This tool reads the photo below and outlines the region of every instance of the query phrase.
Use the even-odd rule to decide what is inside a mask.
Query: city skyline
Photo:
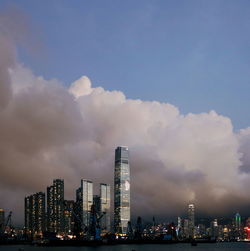
[[[52,233],[61,236],[78,236],[80,235],[89,238],[93,235],[93,228],[100,227],[100,231],[109,232],[113,231],[114,227],[111,227],[111,201],[110,184],[100,183],[99,186],[100,190],[98,195],[93,195],[93,182],[85,179],[81,179],[81,186],[76,191],[74,200],[65,200],[64,195],[64,180],[58,178],[53,180],[53,185],[47,187],[47,193],[41,192],[37,192],[24,198],[24,223],[22,227],[27,238],[32,238],[35,236],[44,236],[45,233]],[[0,208],[0,224],[1,230],[7,227],[4,215],[4,210]]]
[[[5,212],[13,211],[13,223],[23,224],[24,197],[43,190],[49,183],[48,192],[58,191],[58,202],[61,198],[59,190],[51,181],[58,178],[67,184],[64,200],[75,199],[75,190],[79,188],[81,177],[95,183],[113,184],[114,150],[117,146],[126,145],[130,150],[131,180],[130,184],[133,189],[129,205],[134,217],[165,219],[186,213],[186,205],[193,204],[198,208],[197,214],[211,217],[228,216],[237,212],[248,217],[250,178],[250,122],[248,114],[249,90],[248,33],[243,29],[249,25],[249,3],[243,0],[236,3],[232,1],[211,1],[198,4],[193,0],[187,5],[182,1],[181,8],[170,1],[144,2],[118,2],[105,8],[107,13],[100,12],[97,2],[86,1],[86,7],[79,2],[72,4],[43,1],[36,6],[28,0],[22,2],[13,0],[11,6],[4,0],[0,4],[0,202]],[[40,58],[48,48],[48,60]],[[99,194],[100,186],[93,188],[93,194]],[[50,208],[61,211],[56,204]],[[54,197],[50,196],[51,201],[56,201]]]

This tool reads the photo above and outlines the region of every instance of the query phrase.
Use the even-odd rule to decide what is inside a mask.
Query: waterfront
[[[219,243],[209,244],[205,243],[203,244],[199,244],[193,247],[189,243],[185,244],[160,245],[154,244],[156,245],[121,245],[107,246],[85,247],[40,247],[25,245],[18,245],[0,246],[0,251],[20,251],[18,250],[27,251],[37,251],[41,250],[48,251],[109,251],[133,251],[131,250],[140,251],[151,251],[153,250],[158,251],[162,251],[166,250],[171,251],[186,250],[184,251],[203,250],[214,251],[218,250],[223,251],[230,250],[234,251],[243,250],[250,250],[250,243],[243,243],[232,242],[228,243]]]

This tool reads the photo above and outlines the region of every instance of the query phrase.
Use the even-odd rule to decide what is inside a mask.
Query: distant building
[[[197,236],[200,238],[204,238],[206,235],[206,226],[203,224],[198,224],[197,231]]]
[[[53,185],[48,187],[47,188],[47,210],[48,220],[47,225],[48,231],[57,233],[61,233],[60,234],[64,232],[64,180],[60,179],[54,179],[53,181]]]
[[[35,194],[25,197],[25,228],[26,234],[35,235],[42,235],[46,228],[45,221],[46,223],[45,212],[45,193],[40,192]]]
[[[181,233],[182,225],[182,221],[181,217],[178,216],[177,219],[177,227],[176,228],[177,236],[180,237]]]
[[[189,236],[190,238],[194,238],[194,234],[195,218],[195,208],[194,204],[189,204],[188,207],[188,222]]]
[[[128,222],[130,221],[130,175],[129,156],[128,147],[117,147],[115,151],[115,162],[114,185],[114,229],[116,233],[123,234],[127,233]]]
[[[244,229],[245,233],[245,239],[250,240],[250,216],[248,219],[247,217],[246,224],[246,225]]]
[[[235,216],[235,227],[237,231],[240,231],[241,229],[241,217],[239,213],[236,213]]]
[[[211,237],[215,238],[216,239],[218,238],[219,234],[218,222],[217,219],[214,219],[210,224],[211,233]]]
[[[5,220],[5,214],[4,210],[0,208],[0,233],[4,232]]]
[[[238,239],[242,238],[243,234],[241,226],[241,217],[239,213],[236,213],[234,218],[235,232],[235,238]]]
[[[183,222],[183,228],[181,229],[183,229],[182,233],[182,237],[187,238],[188,238],[190,234],[189,227],[189,220],[188,219],[184,219]]]
[[[101,229],[104,230],[110,231],[110,222],[111,214],[110,216],[111,210],[111,204],[110,189],[110,185],[101,183],[100,186],[100,214],[104,214],[102,218],[101,219],[100,226],[101,224]]]
[[[78,218],[80,219],[82,226],[82,231],[86,232],[85,231],[85,229],[89,227],[90,221],[91,206],[93,205],[93,185],[92,181],[82,179],[81,182],[81,187],[76,190],[76,196],[77,210]]]

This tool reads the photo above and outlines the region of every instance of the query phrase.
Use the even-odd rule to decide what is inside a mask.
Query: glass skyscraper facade
[[[121,146],[116,148],[115,153],[115,161],[114,184],[114,229],[116,233],[123,234],[127,234],[128,221],[130,221],[130,173],[129,158],[129,154],[128,147],[121,147]]]
[[[93,204],[93,185],[92,181],[82,179],[81,182],[81,186],[76,192],[76,200],[78,211],[77,213],[82,222],[82,230],[84,230],[84,228],[89,226],[90,220],[91,207]]]
[[[104,230],[110,231],[110,205],[111,201],[110,200],[110,185],[101,183],[100,186],[100,212],[101,214],[105,213],[101,219],[100,226],[101,224],[101,229]]]

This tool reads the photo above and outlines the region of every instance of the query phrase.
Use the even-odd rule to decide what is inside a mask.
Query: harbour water
[[[27,245],[23,246],[18,245],[0,246],[0,251],[182,251],[193,251],[197,250],[218,251],[227,251],[227,250],[231,251],[250,250],[250,243],[242,243],[232,242],[230,243],[215,243],[211,244],[207,243],[198,244],[197,246],[191,246],[189,243],[185,244],[178,244],[162,245],[158,244],[150,245],[121,245],[107,246],[85,247],[41,247],[31,246]]]

